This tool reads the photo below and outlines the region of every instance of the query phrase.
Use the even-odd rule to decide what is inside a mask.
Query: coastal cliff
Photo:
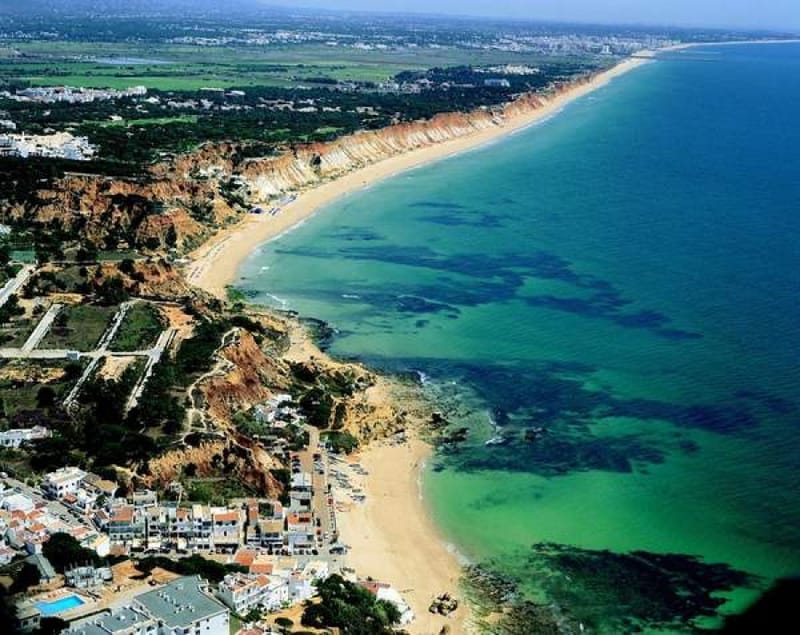
[[[511,120],[541,109],[550,99],[573,87],[591,81],[588,77],[557,88],[549,97],[529,93],[499,108],[483,109],[467,113],[442,113],[428,120],[408,123],[400,123],[375,131],[363,131],[327,143],[298,146],[286,153],[274,158],[248,160],[241,167],[241,176],[246,183],[254,200],[262,201],[307,187],[390,157],[464,137],[489,129],[504,126]]]
[[[161,253],[170,249],[186,252],[197,246],[221,228],[235,221],[253,205],[269,201],[391,157],[506,125],[513,120],[536,111],[561,93],[591,80],[591,75],[554,88],[549,95],[526,94],[503,106],[467,112],[442,113],[427,120],[399,123],[375,131],[363,131],[324,143],[302,144],[287,148],[271,157],[240,159],[243,143],[206,144],[195,151],[150,166],[142,177],[131,178],[68,174],[43,186],[26,200],[0,200],[0,220],[60,232],[98,248],[118,248],[133,247],[149,253]]]

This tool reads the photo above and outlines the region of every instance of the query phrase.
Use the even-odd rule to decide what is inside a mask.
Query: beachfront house
[[[237,550],[242,542],[242,528],[241,515],[239,511],[230,511],[226,509],[224,510],[217,510],[212,513],[212,537],[214,548],[218,551],[226,551],[233,553]]]
[[[289,590],[288,579],[279,577],[269,577],[265,575],[249,575],[237,573],[228,575],[220,584],[216,594],[219,599],[235,612],[240,615],[244,615],[254,608],[263,608],[270,611],[276,610],[289,602]]]
[[[144,540],[146,535],[146,523],[142,512],[128,505],[124,505],[112,509],[110,518],[106,527],[111,542],[115,544],[130,548],[138,548]]]

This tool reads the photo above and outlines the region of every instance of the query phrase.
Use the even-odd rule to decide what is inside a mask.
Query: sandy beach
[[[368,477],[354,479],[367,497],[363,504],[342,498],[343,511],[336,516],[342,541],[351,547],[347,562],[362,577],[370,577],[390,584],[401,593],[416,615],[416,621],[408,627],[409,633],[435,635],[446,625],[452,634],[469,632],[469,610],[463,601],[457,612],[446,618],[428,613],[429,601],[445,591],[461,599],[458,586],[462,565],[455,553],[450,550],[432,519],[420,492],[421,471],[432,450],[420,437],[411,435],[408,442],[400,445],[385,441],[372,444],[354,459],[369,473]],[[225,297],[227,285],[235,284],[237,271],[244,259],[259,246],[291,229],[337,198],[407,170],[475,148],[536,123],[556,113],[567,104],[605,85],[617,77],[649,61],[641,56],[626,60],[588,82],[549,100],[542,108],[493,128],[454,140],[391,157],[299,193],[297,199],[282,208],[278,215],[250,215],[238,224],[220,233],[192,254],[186,273],[189,282],[219,297]],[[303,354],[315,354],[312,345]],[[298,342],[294,342],[293,351],[298,351]]]
[[[225,297],[226,286],[235,283],[237,272],[244,259],[260,245],[282,234],[301,223],[323,207],[343,196],[408,170],[470,150],[532,125],[555,114],[567,104],[607,84],[612,80],[648,62],[648,58],[641,54],[637,57],[625,60],[614,67],[595,76],[591,81],[573,88],[550,100],[541,108],[518,118],[507,120],[501,125],[459,138],[394,156],[345,174],[335,179],[298,193],[297,199],[282,208],[276,217],[268,214],[250,215],[239,223],[222,231],[190,255],[191,264],[187,267],[186,276],[189,282],[219,297]]]
[[[421,470],[431,453],[431,447],[417,437],[411,437],[406,444],[394,445],[387,442],[374,443],[354,459],[370,474],[360,482],[367,497],[365,503],[348,505],[348,510],[337,515],[342,540],[352,548],[346,561],[359,575],[390,583],[399,591],[415,613],[416,620],[406,628],[409,632],[422,635],[437,635],[446,624],[452,633],[467,632],[468,607],[462,601],[459,610],[447,617],[431,614],[428,610],[431,600],[441,593],[447,592],[460,599],[459,584],[461,564],[455,554],[447,549],[421,496],[420,483]]]

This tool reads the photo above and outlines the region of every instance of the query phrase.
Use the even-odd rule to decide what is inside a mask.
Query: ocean
[[[720,615],[738,610],[775,579],[800,571],[800,147],[800,44],[703,47],[670,54],[573,103],[551,119],[489,146],[400,175],[340,200],[296,230],[258,249],[243,266],[238,285],[256,300],[324,320],[337,329],[330,352],[392,372],[418,371],[454,426],[471,430],[467,442],[440,450],[424,477],[424,493],[443,532],[464,556],[513,590],[517,626],[554,616],[564,627],[595,632],[681,632],[718,623]]]

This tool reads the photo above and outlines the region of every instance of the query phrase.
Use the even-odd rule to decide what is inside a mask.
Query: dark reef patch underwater
[[[713,632],[699,623],[702,618],[713,617],[725,600],[717,594],[741,587],[754,587],[760,583],[756,577],[723,564],[707,564],[692,556],[677,554],[658,554],[641,551],[620,554],[605,550],[591,550],[550,543],[539,543],[532,546],[530,553],[520,554],[512,566],[504,562],[499,572],[494,572],[492,563],[470,568],[467,581],[481,606],[480,614],[503,612],[500,620],[482,624],[484,632],[508,635],[529,635],[533,633],[580,633],[584,629],[589,632],[610,634],[648,632]],[[541,595],[538,601],[527,599],[519,591],[532,578],[537,580]]]
[[[678,53],[620,78],[543,124],[491,146],[393,178],[349,196],[254,255],[244,267],[245,289],[262,301],[326,321],[320,332],[332,354],[396,373],[420,372],[451,426],[424,478],[424,494],[447,539],[484,572],[482,590],[514,606],[494,628],[499,633],[588,632],[691,632],[720,626],[726,615],[741,611],[775,580],[800,573],[800,392],[800,246],[800,157],[796,105],[800,100],[800,44],[708,48],[709,63],[698,64]]]

